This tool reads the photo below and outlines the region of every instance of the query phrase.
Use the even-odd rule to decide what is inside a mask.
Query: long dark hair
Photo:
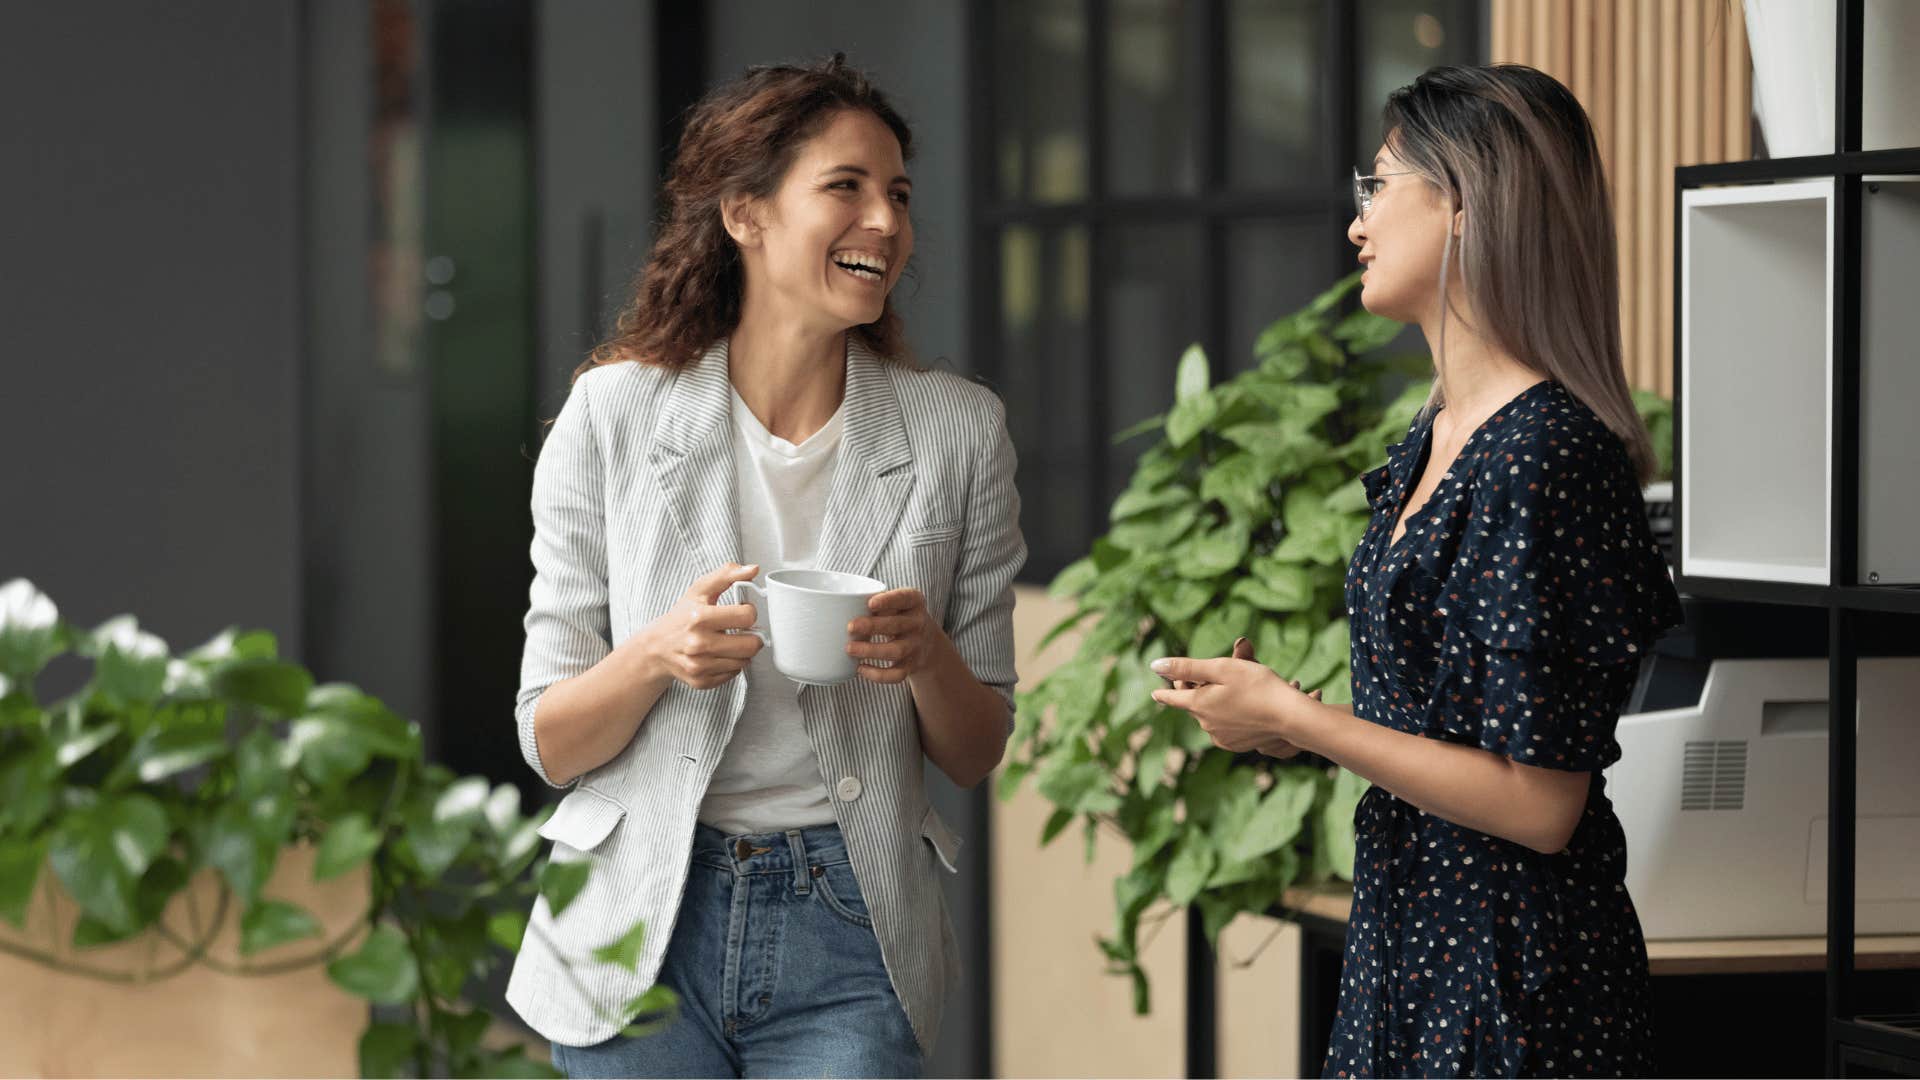
[[[598,346],[575,372],[575,377],[598,365],[632,360],[672,367],[683,366],[736,327],[742,310],[744,279],[738,248],[723,226],[720,205],[725,196],[740,193],[762,199],[776,192],[801,146],[845,110],[864,110],[882,121],[898,140],[903,160],[911,159],[911,133],[905,121],[871,80],[838,54],[816,65],[754,67],[741,77],[711,92],[691,111],[663,187],[664,211],[646,264],[637,279],[633,297],[621,311],[612,337]],[[873,353],[886,358],[905,357],[903,328],[889,297],[879,319],[851,330]]]
[[[1382,115],[1389,145],[1399,160],[1436,187],[1467,220],[1460,240],[1449,235],[1441,266],[1440,294],[1444,312],[1450,265],[1457,258],[1471,304],[1485,324],[1474,329],[1512,355],[1561,383],[1621,440],[1644,483],[1656,467],[1650,439],[1634,406],[1623,369],[1615,224],[1604,169],[1588,116],[1574,95],[1557,80],[1529,66],[1506,64],[1480,67],[1435,67],[1390,95]],[[1437,379],[1427,407],[1440,405],[1441,384]],[[1445,318],[1437,364],[1444,365]]]

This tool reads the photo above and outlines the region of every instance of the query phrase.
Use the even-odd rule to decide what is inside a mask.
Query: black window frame
[[[1251,190],[1234,188],[1228,171],[1229,0],[1192,0],[1198,31],[1189,51],[1202,76],[1191,104],[1199,182],[1194,192],[1141,196],[1111,196],[1107,160],[1107,50],[1111,0],[1084,0],[1086,44],[1084,81],[1085,197],[1066,203],[1000,199],[996,174],[995,34],[999,0],[969,4],[967,57],[970,109],[969,198],[970,331],[975,373],[994,386],[1004,383],[1006,342],[1000,319],[1001,285],[1000,236],[1007,227],[1083,227],[1088,245],[1087,349],[1096,369],[1107,352],[1107,319],[1113,261],[1105,257],[1114,229],[1153,223],[1197,224],[1201,235],[1200,290],[1206,313],[1193,335],[1223,372],[1232,316],[1225,279],[1232,227],[1252,220],[1327,217],[1327,264],[1339,268],[1353,257],[1344,229],[1352,217],[1351,170],[1364,149],[1360,147],[1361,5],[1345,0],[1320,0],[1321,65],[1319,150],[1326,172],[1320,183]],[[1112,475],[1107,452],[1115,433],[1108,414],[1107,378],[1094,378],[1088,400],[1077,404],[1092,415],[1086,482],[1095,492],[1108,493],[1124,478]],[[1451,10],[1447,30],[1480,47],[1484,4],[1467,4]],[[1046,583],[1065,565],[1036,552],[1020,575],[1022,583]],[[1105,532],[1105,503],[1095,499],[1081,539],[1087,544]]]

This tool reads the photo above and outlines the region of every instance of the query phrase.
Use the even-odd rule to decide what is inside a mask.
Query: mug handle
[[[737,632],[752,634],[758,637],[766,646],[772,646],[770,624],[767,617],[768,597],[766,591],[759,585],[751,581],[739,582],[735,587],[740,591],[740,601],[752,605],[755,610],[755,622],[753,626]]]

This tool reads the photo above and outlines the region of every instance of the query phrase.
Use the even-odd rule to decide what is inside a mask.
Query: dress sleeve
[[[1471,517],[1444,594],[1446,624],[1442,676],[1429,703],[1428,728],[1453,741],[1467,741],[1525,764],[1583,771],[1603,768],[1620,758],[1614,728],[1643,656],[1662,632],[1681,621],[1677,596],[1648,525],[1643,502],[1623,451],[1608,433],[1582,435],[1562,431],[1489,451],[1473,497]]]

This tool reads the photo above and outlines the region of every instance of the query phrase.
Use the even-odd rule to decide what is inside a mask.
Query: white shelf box
[[[1687,576],[1830,585],[1830,479],[1832,352],[1833,181],[1821,180],[1683,191],[1681,250],[1681,413],[1680,569]]]
[[[1920,408],[1920,304],[1914,283],[1920,280],[1920,176],[1867,176],[1862,191],[1862,295],[1860,447],[1861,455],[1859,585],[1920,585],[1920,482],[1920,426],[1914,419]]]

